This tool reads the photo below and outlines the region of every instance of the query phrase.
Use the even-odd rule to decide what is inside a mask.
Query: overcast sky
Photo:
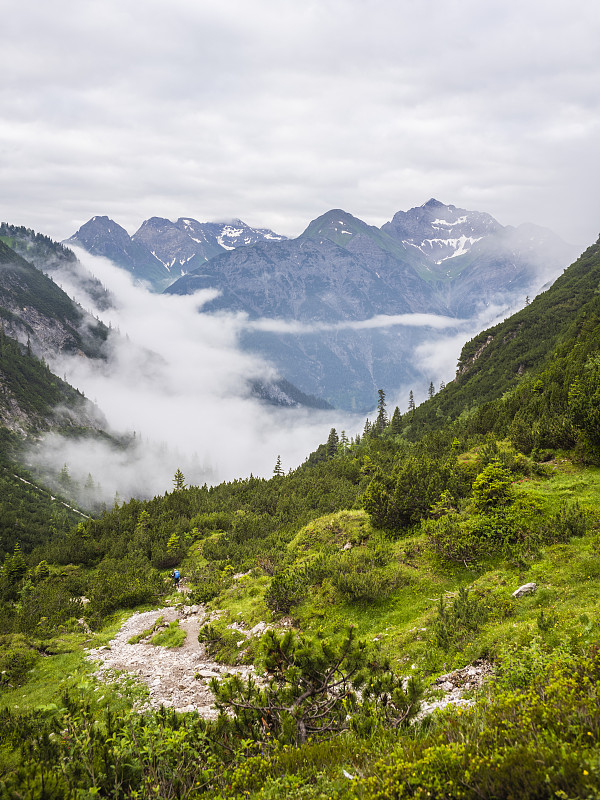
[[[235,217],[295,237],[315,217],[332,207],[342,208],[372,224],[382,225],[398,210],[421,204],[433,196],[446,203],[489,212],[505,225],[528,221],[548,226],[573,243],[586,246],[597,239],[600,224],[600,4],[588,0],[231,0],[22,0],[3,15],[0,57],[0,219],[32,227],[57,239],[66,238],[94,214],[107,214],[133,233],[145,218],[190,216],[202,221]]]

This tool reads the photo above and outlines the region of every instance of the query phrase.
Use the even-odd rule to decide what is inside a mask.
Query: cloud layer
[[[278,320],[249,320],[245,314],[202,313],[202,307],[214,294],[213,289],[191,295],[155,295],[133,284],[130,274],[107,261],[76,250],[85,268],[98,277],[114,298],[115,307],[106,312],[96,309],[92,298],[73,282],[73,272],[54,275],[64,288],[112,328],[105,362],[72,355],[59,358],[50,364],[53,370],[85,393],[104,413],[113,432],[128,436],[127,448],[48,435],[31,454],[32,462],[57,474],[66,463],[72,478],[83,488],[89,473],[101,489],[101,497],[109,506],[115,497],[151,496],[171,489],[174,472],[181,467],[189,484],[215,483],[250,476],[270,477],[279,454],[285,470],[298,466],[327,436],[332,426],[351,437],[362,431],[365,416],[333,411],[276,408],[260,402],[250,395],[249,380],[268,380],[276,375],[269,364],[239,348],[240,337],[247,328],[300,335],[347,326],[355,328],[421,327],[425,340],[412,355],[416,365],[424,370],[423,384],[401,387],[394,393],[388,392],[388,406],[406,411],[410,389],[418,402],[425,398],[431,377],[436,385],[453,378],[456,361],[463,342],[492,322],[502,309],[488,308],[479,319],[459,320],[427,314],[380,315],[366,321],[314,326]]]
[[[110,502],[117,491],[122,498],[143,494],[152,495],[169,490],[175,470],[181,468],[191,484],[213,483],[253,475],[269,477],[280,454],[284,470],[297,466],[325,439],[331,427],[353,431],[363,424],[361,419],[335,411],[326,412],[270,407],[250,396],[249,380],[268,380],[276,375],[270,365],[238,348],[238,338],[247,321],[245,315],[199,313],[203,303],[215,294],[212,290],[191,296],[157,295],[133,285],[130,274],[105,260],[77,250],[85,267],[99,278],[116,300],[116,307],[106,312],[94,308],[92,299],[71,283],[63,286],[114,330],[109,338],[106,362],[65,355],[49,365],[100,407],[114,432],[136,437],[126,450],[87,441],[80,443],[49,436],[33,457],[36,462],[59,471],[66,462],[73,478],[83,485],[89,472],[102,486],[105,501]]]
[[[236,216],[293,236],[327,208],[342,207],[369,222],[382,225],[397,210],[419,205],[433,195],[446,202],[491,212],[505,225],[529,221],[546,225],[577,244],[587,245],[596,238],[600,216],[598,140],[600,120],[599,6],[586,0],[455,1],[398,2],[394,0],[252,0],[189,0],[130,2],[56,0],[49,4],[25,0],[3,17],[0,143],[1,217],[63,239],[94,214],[108,214],[133,232],[147,216],[215,218]]]

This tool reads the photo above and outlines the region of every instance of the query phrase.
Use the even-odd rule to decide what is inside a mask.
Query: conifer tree
[[[377,409],[378,407],[378,412],[374,427],[377,433],[381,433],[387,425],[387,418],[385,398],[385,393],[383,389],[378,389],[378,396],[379,394]]]
[[[345,430],[342,430],[340,436],[339,448],[342,452],[346,452],[350,444],[347,436]]]
[[[185,487],[185,480],[184,475],[180,469],[178,468],[174,476],[173,482],[175,491],[183,490]]]
[[[401,418],[401,414],[398,406],[396,406],[391,419],[389,428],[391,435],[400,435],[402,426]]]
[[[428,395],[429,399],[433,398],[435,394],[435,389],[433,383],[434,382],[430,382],[428,390]]]
[[[284,472],[281,465],[281,458],[278,454],[276,464],[273,471],[274,476],[283,476]]]
[[[410,389],[409,396],[408,411],[410,412],[414,412],[416,406],[415,404],[413,391],[411,390]]]
[[[331,428],[328,438],[326,446],[326,452],[327,458],[332,458],[336,455],[338,451],[339,439],[337,432],[335,428]]]

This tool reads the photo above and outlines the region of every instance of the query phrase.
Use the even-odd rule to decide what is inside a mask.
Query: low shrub
[[[487,619],[488,612],[478,595],[461,586],[451,605],[447,605],[442,597],[439,602],[437,613],[431,628],[435,644],[443,650],[462,649],[465,644]]]
[[[22,634],[0,636],[0,688],[12,688],[25,682],[27,674],[39,657],[39,653]]]
[[[255,640],[250,641],[247,649],[242,646],[248,641],[244,635],[236,631],[208,624],[199,629],[198,639],[200,643],[204,644],[207,652],[217,663],[232,664],[252,661]]]
[[[564,501],[558,513],[551,518],[544,533],[544,540],[550,543],[556,543],[568,541],[572,537],[581,537],[595,529],[598,525],[598,515],[588,509],[583,508],[578,502],[569,503]]]
[[[140,558],[139,560],[121,561],[114,559],[104,559],[98,568],[96,575],[91,580],[88,595],[90,602],[86,608],[86,616],[91,624],[100,624],[107,615],[121,608],[132,608],[138,605],[152,601],[165,594],[167,588],[163,579],[158,571],[150,567],[147,562]]]
[[[311,583],[311,577],[310,570],[306,567],[298,567],[284,570],[276,571],[265,594],[265,602],[268,608],[275,612],[285,614],[289,612],[293,606],[301,602],[306,596]]]

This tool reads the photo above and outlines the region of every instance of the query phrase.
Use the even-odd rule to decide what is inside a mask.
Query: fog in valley
[[[174,471],[182,469],[187,484],[215,483],[250,476],[271,477],[278,455],[285,471],[297,467],[328,435],[332,426],[352,437],[362,431],[367,414],[271,406],[251,396],[250,381],[269,381],[277,377],[273,368],[262,359],[240,349],[239,335],[247,328],[315,333],[315,328],[292,321],[272,320],[249,321],[244,314],[202,313],[202,306],[215,295],[210,289],[191,296],[154,294],[133,283],[130,275],[107,260],[76,251],[85,268],[95,275],[112,296],[113,307],[101,311],[82,287],[73,282],[73,273],[55,274],[54,279],[74,298],[112,329],[106,347],[106,361],[94,360],[75,355],[64,356],[49,365],[54,371],[85,394],[104,413],[110,430],[122,441],[120,446],[101,440],[77,440],[49,434],[40,441],[30,455],[33,464],[58,474],[66,463],[71,482],[79,486],[80,501],[99,500],[108,504],[134,496],[146,497],[172,490]],[[437,387],[453,378],[462,343],[495,319],[500,309],[487,309],[477,319],[465,321],[425,314],[377,317],[348,327],[421,326],[431,335],[411,355],[423,374],[422,384],[385,389],[390,415],[396,405],[405,412],[411,388],[417,401],[425,399],[430,380]]]

